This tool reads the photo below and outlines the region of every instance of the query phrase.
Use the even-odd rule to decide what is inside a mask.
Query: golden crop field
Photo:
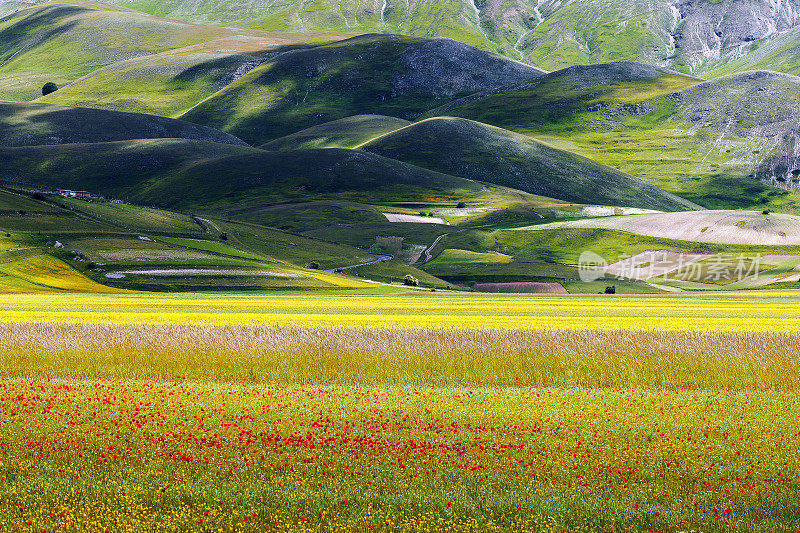
[[[791,294],[631,297],[533,297],[361,294],[304,294],[262,295],[29,294],[0,296],[0,531],[388,531],[794,531],[800,527],[800,357],[799,298]]]

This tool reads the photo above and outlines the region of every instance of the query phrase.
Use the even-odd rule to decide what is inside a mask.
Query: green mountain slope
[[[295,0],[286,1],[280,4],[266,3],[260,0],[169,0],[165,1],[143,0],[121,0],[117,3],[156,15],[209,24],[230,25],[268,30],[301,32],[327,30],[359,34],[380,31],[426,36],[437,36],[455,38],[467,43],[489,49],[496,48],[483,27],[479,27],[475,8],[469,1],[453,0],[442,0],[413,3],[392,2],[379,0],[358,1],[346,0],[336,3],[321,2],[311,5]]]
[[[230,132],[253,144],[264,143],[312,126],[358,114],[381,114],[406,119],[414,117],[455,98],[482,90],[541,77],[539,71],[499,56],[490,54],[451,40],[378,35],[367,35],[327,45],[284,53],[258,67],[183,115],[184,119]]]
[[[160,16],[200,23],[287,32],[336,32],[352,35],[376,32],[432,37],[448,37],[550,70],[555,70],[578,64],[592,64],[620,60],[637,60],[699,74],[730,65],[742,69],[742,61],[757,69],[771,66],[753,64],[773,52],[787,57],[793,47],[787,35],[800,25],[800,0],[761,1],[745,0],[581,0],[538,0],[527,2],[520,0],[422,0],[415,2],[392,0],[347,0],[308,2],[296,0],[275,3],[254,0],[115,0],[114,4]],[[0,3],[0,14],[28,4],[41,1],[13,1]]]
[[[258,211],[271,204],[331,200],[376,204],[396,202],[451,202],[468,201],[519,202],[528,198],[525,194],[431,171],[369,153],[337,149],[268,152],[246,147],[172,139],[150,141],[0,148],[0,164],[5,178],[64,188],[82,189],[140,204],[210,213],[237,214],[241,220],[258,220]]]
[[[309,128],[265,144],[259,147],[266,150],[284,150],[318,148],[354,148],[374,138],[409,125],[411,122],[401,119],[379,115],[355,115]]]
[[[161,205],[179,207],[200,207],[207,209],[239,209],[248,205],[256,207],[267,203],[335,199],[367,203],[420,200],[424,198],[437,197],[454,200],[480,196],[484,185],[475,182],[434,172],[375,155],[340,149],[302,150],[286,152],[267,152],[243,156],[228,157],[194,165],[151,184],[144,190],[136,193],[140,198],[154,198]]]
[[[73,81],[99,68],[121,60],[126,60],[213,40],[241,35],[260,35],[257,31],[202,26],[165,20],[113,5],[78,1],[73,4],[56,2],[24,9],[0,19],[0,99],[29,100],[41,95],[40,90],[45,82],[52,81],[60,86]]]
[[[703,80],[666,69],[630,61],[621,61],[606,64],[586,66],[575,66],[547,74],[537,80],[468,96],[434,110],[427,115],[457,115],[509,129],[538,127],[545,131],[549,129],[561,132],[572,123],[583,129],[583,113],[600,111],[611,106],[631,106],[628,112],[637,112],[635,104],[668,95],[680,90],[700,84]]]
[[[234,38],[227,38],[151,55],[116,62],[99,69],[52,93],[36,100],[40,102],[170,116],[179,115],[240,77],[290,45],[274,46],[281,40],[242,36]]]
[[[183,121],[150,115],[34,103],[0,102],[0,146],[55,145],[59,144],[99,142],[138,139],[169,138],[180,138],[242,145],[246,144],[233,136],[210,128]]]
[[[462,177],[498,184],[542,196],[581,203],[622,206],[671,211],[688,209],[696,206],[639,179],[572,153],[554,148],[525,136],[470,120],[446,117],[425,120],[366,143],[360,149],[430,169]]]
[[[796,129],[800,119],[800,76],[762,71],[754,71],[725,76],[697,86],[674,95],[677,105],[674,121],[687,121],[696,127],[709,128],[723,136],[747,140],[751,150],[734,150],[724,140],[716,139],[709,147],[709,153],[720,155],[724,152],[731,163],[735,162],[749,169],[753,177],[769,184],[783,186],[791,189],[800,184],[800,156],[796,148],[800,145],[800,132]]]
[[[797,77],[773,73],[744,73],[703,83],[696,79],[667,73],[652,79],[612,76],[609,83],[581,85],[583,70],[616,72],[621,66],[639,69],[639,64],[617,64],[575,67],[551,74],[540,81],[473,96],[436,110],[434,114],[464,117],[534,136],[558,147],[567,149],[649,181],[660,188],[708,208],[754,208],[765,206],[791,211],[800,208],[799,198],[787,184],[795,165],[793,124],[797,124]]]
[[[256,149],[244,146],[180,139],[154,139],[88,144],[67,144],[52,146],[0,147],[0,178],[64,188],[76,188],[127,199],[125,193],[139,189],[148,181],[183,169],[193,164],[217,158],[258,153]],[[156,202],[142,202],[154,206]]]
[[[800,76],[800,28],[793,28],[774,39],[761,43],[756,41],[751,46],[751,51],[721,65],[705,74],[705,78],[712,78],[744,71],[759,70],[766,70],[787,73]]]

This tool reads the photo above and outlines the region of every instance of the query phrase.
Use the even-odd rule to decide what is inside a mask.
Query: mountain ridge
[[[534,3],[515,0],[452,1],[428,0],[410,4],[386,0],[323,2],[309,10],[301,0],[290,0],[279,7],[256,0],[166,0],[158,3],[148,0],[116,0],[112,5],[130,8],[158,16],[220,26],[233,26],[281,32],[336,32],[353,35],[377,32],[448,37],[552,71],[576,64],[594,64],[622,60],[638,60],[697,74],[713,72],[775,43],[786,44],[787,38],[800,24],[800,0],[731,0],[723,2],[700,0],[628,0],[621,2],[610,0],[538,0]],[[16,7],[40,4],[38,0],[12,3]]]

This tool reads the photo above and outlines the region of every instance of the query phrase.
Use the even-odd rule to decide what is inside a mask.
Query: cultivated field
[[[716,210],[650,214],[559,222],[538,226],[533,226],[527,229],[581,228],[596,228],[615,229],[648,236],[686,241],[759,245],[796,245],[800,243],[800,217],[786,214],[769,214],[753,211]]]
[[[321,294],[245,295],[46,294],[4,295],[0,300],[0,523],[8,531],[659,531],[793,531],[800,522],[796,505],[800,475],[797,391],[800,387],[800,293],[769,293],[620,297],[506,297],[418,293],[390,295],[388,287],[329,297]]]

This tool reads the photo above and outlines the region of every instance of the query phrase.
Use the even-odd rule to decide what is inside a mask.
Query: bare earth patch
[[[446,223],[443,219],[436,217],[430,217],[418,215],[412,215],[392,213],[383,213],[387,220],[391,222],[417,223],[446,224]]]
[[[560,222],[523,228],[529,230],[563,228],[597,228],[614,229],[648,236],[688,241],[761,245],[800,245],[800,217],[786,214],[771,214],[765,215],[757,211],[721,210],[710,210],[608,217]]]

